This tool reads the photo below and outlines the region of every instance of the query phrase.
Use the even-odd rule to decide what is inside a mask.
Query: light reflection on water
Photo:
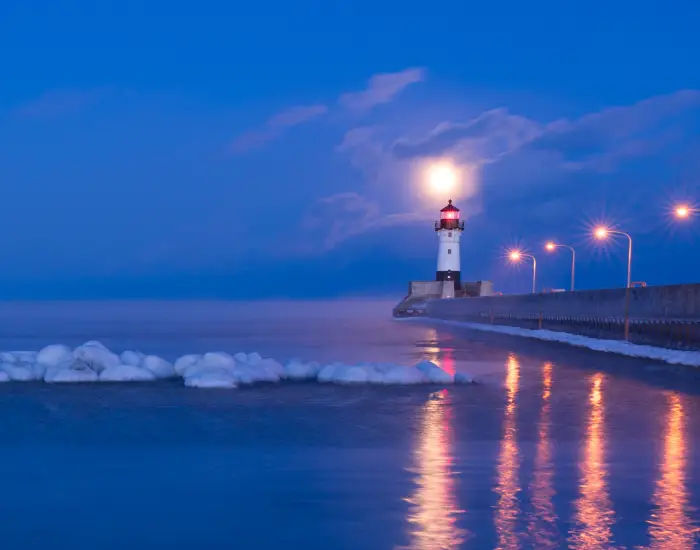
[[[542,369],[542,399],[537,431],[537,445],[535,453],[533,479],[530,488],[533,511],[529,514],[528,533],[532,544],[538,548],[555,548],[559,546],[559,535],[556,523],[557,517],[554,510],[553,499],[555,492],[553,485],[552,445],[550,440],[551,420],[552,363],[544,362]]]
[[[452,430],[453,413],[449,394],[446,389],[431,395],[421,411],[420,426],[415,454],[415,476],[416,492],[407,500],[411,505],[408,520],[410,527],[411,543],[410,548],[417,550],[431,550],[459,548],[461,543],[465,540],[466,532],[457,526],[458,517],[464,512],[458,506],[456,497]]]
[[[586,436],[579,465],[580,478],[579,485],[579,498],[574,502],[575,514],[575,526],[570,535],[570,546],[574,548],[589,549],[607,548],[611,545],[612,529],[615,519],[609,494],[606,454],[605,409],[603,386],[604,378],[603,373],[595,373],[591,378]]]
[[[686,420],[683,404],[683,397],[676,392],[669,392],[666,396],[668,407],[659,476],[657,480],[653,497],[654,509],[649,520],[649,534],[651,541],[650,548],[671,548],[679,550],[693,548],[699,531],[691,515],[694,511],[689,506],[689,497],[686,485],[687,452],[686,433]]]
[[[518,494],[520,490],[518,481],[519,461],[519,453],[517,439],[517,397],[519,386],[520,367],[517,359],[514,355],[510,355],[506,365],[506,405],[504,415],[503,431],[498,460],[496,467],[496,486],[493,490],[499,495],[494,516],[494,522],[498,539],[498,548],[511,549],[519,546],[516,524],[519,513],[519,505]]]
[[[431,361],[440,367],[451,375],[454,375],[456,371],[455,362],[452,348],[445,346],[442,347],[438,346],[438,332],[433,328],[427,328],[426,343],[423,347],[426,360]]]

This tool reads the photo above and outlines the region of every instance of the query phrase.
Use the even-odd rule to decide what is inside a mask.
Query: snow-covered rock
[[[49,345],[41,349],[36,356],[36,363],[49,367],[72,362],[73,358],[73,351],[68,346],[57,344]]]
[[[203,355],[197,354],[189,354],[180,357],[175,361],[174,366],[175,371],[178,375],[182,376],[187,368],[197,364],[201,359]]]
[[[226,369],[211,367],[200,370],[191,376],[185,378],[184,383],[186,387],[205,388],[222,388],[231,389],[237,387],[237,381],[233,373]]]
[[[145,356],[142,352],[127,350],[121,353],[119,357],[122,364],[127,365],[136,366],[140,366]]]
[[[274,383],[284,380],[312,380],[320,382],[342,384],[419,384],[423,383],[448,384],[455,382],[466,383],[472,380],[461,373],[454,378],[434,363],[424,361],[412,366],[383,363],[365,363],[345,364],[338,362],[325,365],[294,359],[283,365],[274,359],[262,357],[258,352],[229,354],[225,352],[183,355],[173,364],[161,357],[130,350],[116,354],[97,341],[89,341],[72,350],[65,345],[48,345],[38,352],[26,351],[0,352],[0,381],[14,381],[43,380],[48,383],[110,381],[149,381],[181,375],[187,387],[212,388],[230,388],[263,382]]]
[[[284,366],[283,377],[292,380],[307,380],[316,378],[321,367],[319,363],[314,361],[308,362],[304,362],[298,359],[292,359]]]
[[[155,355],[148,355],[144,357],[142,364],[143,368],[153,373],[156,378],[167,378],[174,377],[176,374],[175,370],[172,364],[165,360]]]
[[[210,352],[203,355],[187,355],[179,358],[175,363],[174,370],[184,378],[186,385],[200,387],[235,387],[241,384],[252,384],[258,382],[278,382],[285,374],[284,367],[274,359],[262,358],[258,353],[238,353],[233,356],[224,352]]]
[[[37,352],[29,351],[12,351],[8,352],[0,352],[0,371],[6,372],[11,381],[25,381],[38,380],[42,378],[45,367],[36,362]]]
[[[107,349],[104,345],[97,341],[90,341],[78,347],[72,352],[75,359],[83,362],[92,370],[98,373],[107,368],[121,364],[119,356]]]
[[[355,365],[346,365],[339,363],[334,363],[324,366],[319,371],[316,379],[320,382],[346,384],[361,384],[359,383],[405,385],[425,383],[452,384],[454,380],[452,376],[433,363],[425,361],[413,366],[408,366],[380,363],[366,363]]]
[[[156,379],[155,374],[150,370],[136,366],[127,364],[122,364],[116,366],[105,368],[99,375],[99,380],[106,382],[120,382],[143,381],[151,381]]]
[[[448,384],[454,381],[453,377],[434,363],[430,361],[421,361],[414,367],[426,376],[425,377],[432,383],[437,383]]]
[[[77,360],[68,366],[61,365],[48,367],[43,380],[48,383],[66,383],[89,382],[94,382],[98,380],[98,373],[94,370],[86,363],[80,360]]]
[[[421,384],[427,382],[425,374],[415,367],[395,365],[385,371],[383,378],[382,383],[392,385],[404,385]]]

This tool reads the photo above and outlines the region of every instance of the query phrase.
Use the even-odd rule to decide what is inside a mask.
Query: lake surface
[[[56,385],[17,382],[0,384],[0,538],[3,548],[295,548],[322,549],[561,548],[692,548],[698,538],[700,499],[700,380],[694,370],[429,323],[392,321],[390,301],[340,301],[336,302],[6,303],[0,307],[0,350],[37,349],[49,343],[77,344],[96,338],[114,350],[135,349],[173,359],[184,353],[212,351],[253,351],[282,360],[294,357],[322,361],[387,361],[409,364],[428,357],[447,370],[472,373],[480,384],[448,387],[344,387],[311,383],[260,385],[231,391],[183,388],[181,381],[114,384]]]

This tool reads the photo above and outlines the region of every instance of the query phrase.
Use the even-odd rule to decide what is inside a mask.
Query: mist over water
[[[38,349],[49,343],[77,344],[96,338],[114,350],[136,349],[172,360],[183,353],[256,351],[282,361],[295,357],[326,362],[385,361],[406,364],[429,358],[447,371],[471,373],[480,381],[479,385],[386,387],[285,383],[213,391],[184,388],[181,381],[87,385],[0,384],[0,443],[3,459],[1,513],[5,548],[77,547],[338,548],[590,548],[611,547],[692,548],[698,539],[700,410],[700,379],[688,369],[440,325],[397,322],[390,318],[392,302],[358,301],[321,302],[151,302],[9,303],[0,308],[0,350]]]

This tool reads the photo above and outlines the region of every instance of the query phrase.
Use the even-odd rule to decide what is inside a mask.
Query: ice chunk
[[[57,344],[49,345],[41,349],[36,356],[36,363],[46,366],[54,366],[59,364],[72,362],[73,358],[73,352],[68,346]]]
[[[318,382],[330,382],[344,384],[367,383],[370,377],[368,367],[358,365],[352,366],[339,363],[335,363],[325,366],[319,371],[318,378]]]
[[[336,371],[339,371],[345,367],[340,363],[331,363],[320,368],[317,378],[318,382],[332,382],[335,377]]]
[[[174,368],[177,374],[182,376],[184,372],[187,368],[197,364],[201,359],[203,355],[197,354],[189,354],[181,357],[176,360],[174,364]]]
[[[20,364],[16,363],[2,362],[0,365],[0,371],[5,372],[10,379],[14,381],[28,381],[38,379],[31,364],[21,363]]]
[[[367,383],[369,376],[367,369],[359,366],[346,366],[346,367],[336,372],[335,381],[341,383]]]
[[[236,359],[228,353],[222,352],[210,352],[205,354],[200,360],[200,364],[210,367],[233,368],[236,363]]]
[[[158,378],[165,378],[174,377],[176,373],[172,364],[165,360],[155,355],[149,355],[144,357],[142,365],[143,367],[151,372]]]
[[[247,384],[257,382],[278,382],[284,373],[283,365],[272,359],[261,359],[252,364],[236,362],[235,366],[232,372],[239,382]]]
[[[247,362],[252,365],[255,365],[262,361],[262,357],[259,353],[255,352],[253,352],[248,354],[247,358]]]
[[[0,352],[0,362],[7,363],[22,363],[31,364],[36,361],[37,352],[33,351],[10,351],[8,352]]]
[[[98,374],[85,362],[79,360],[74,362],[68,366],[54,366],[46,368],[46,373],[43,380],[48,383],[61,383],[94,382],[98,380]]]
[[[43,370],[32,363],[22,362],[2,362],[0,365],[0,370],[6,373],[12,381],[27,381],[41,379],[43,376],[42,371]]]
[[[285,365],[284,370],[283,377],[293,380],[302,380],[315,379],[320,369],[320,364],[314,361],[306,363],[298,359],[292,359]]]
[[[264,358],[253,364],[260,374],[261,380],[278,382],[284,375],[284,367],[276,360],[269,358]]]
[[[122,364],[127,365],[136,366],[140,366],[145,356],[143,353],[135,351],[128,350],[120,353],[120,360]]]
[[[372,384],[394,384],[403,385],[408,384],[431,383],[449,384],[453,382],[453,377],[435,364],[425,361],[413,366],[406,366],[387,363],[363,363],[355,365],[346,365],[339,363],[335,363],[322,367],[319,371],[317,376],[318,382],[329,382],[345,384],[367,383]],[[298,364],[295,368],[302,369]]]
[[[106,368],[99,375],[99,380],[107,382],[128,381],[150,381],[155,380],[156,377],[154,373],[147,369],[132,365],[125,364],[115,366]]]
[[[191,376],[185,378],[185,386],[200,388],[237,388],[237,383],[236,378],[230,370],[221,368],[213,368],[209,367],[202,370]]]
[[[98,373],[107,368],[121,364],[120,358],[98,341],[89,341],[75,349],[73,353],[74,358],[85,363],[92,370]]]
[[[415,365],[415,368],[424,374],[429,381],[433,383],[449,384],[454,381],[453,377],[434,363],[430,361],[422,361]]]
[[[414,367],[395,365],[386,372],[383,379],[383,383],[388,384],[397,384],[401,385],[418,384],[424,383],[428,381],[424,373]]]

